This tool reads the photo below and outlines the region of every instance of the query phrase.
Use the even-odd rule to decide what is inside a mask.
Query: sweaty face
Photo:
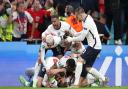
[[[54,29],[58,30],[60,28],[61,24],[59,19],[57,18],[52,18],[51,21],[54,28]]]

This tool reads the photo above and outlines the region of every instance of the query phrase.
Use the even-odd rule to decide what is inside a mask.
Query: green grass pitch
[[[0,87],[0,89],[128,89],[128,86],[122,87],[91,87],[77,88],[39,88],[25,87],[13,87],[9,86],[11,87],[7,86],[9,87]]]

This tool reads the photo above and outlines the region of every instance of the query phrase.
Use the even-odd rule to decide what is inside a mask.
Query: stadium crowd
[[[73,22],[68,21],[70,20],[66,20],[64,19],[68,18],[65,9],[66,11],[66,6],[69,5],[73,6],[74,9],[80,6],[84,8],[85,11],[93,17],[97,26],[99,34],[100,34],[102,43],[105,44],[128,44],[128,26],[127,28],[128,20],[128,13],[127,9],[126,9],[128,5],[128,1],[126,0],[60,0],[39,0],[39,2],[35,2],[35,0],[0,0],[0,41],[18,41],[25,40],[29,41],[40,40],[41,38],[41,33],[45,31],[48,26],[51,22],[50,20],[52,14],[57,14],[60,16],[60,20],[64,20],[73,26]],[[83,27],[79,25],[74,26],[80,29],[77,30],[79,30]],[[110,43],[111,38],[114,42],[112,43]],[[114,30],[114,33],[112,33],[112,30]],[[72,18],[74,17],[70,17],[70,19]],[[84,42],[85,44],[87,43],[85,42]]]

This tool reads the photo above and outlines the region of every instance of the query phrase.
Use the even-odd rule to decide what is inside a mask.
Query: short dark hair
[[[72,13],[74,13],[74,7],[71,5],[67,5],[66,8],[66,12],[69,17],[71,14]]]
[[[75,13],[79,13],[77,14],[84,13],[85,12],[83,8],[81,7],[79,7],[75,9]]]
[[[74,59],[69,59],[67,61],[66,60],[67,68],[71,68],[73,72],[75,70],[76,64]]]
[[[23,4],[25,3],[21,2],[18,2],[17,4],[16,2],[16,7],[18,7]]]
[[[66,69],[66,75],[67,77],[72,76],[74,75],[75,67],[76,69],[76,64],[74,59],[68,59],[66,62],[66,66],[67,64]]]
[[[52,18],[50,19],[55,18],[59,19],[59,16],[55,14],[50,17]]]

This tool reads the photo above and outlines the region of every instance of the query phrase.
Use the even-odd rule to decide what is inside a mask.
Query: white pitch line
[[[121,86],[122,80],[122,59],[120,58],[116,58],[116,62],[115,67],[116,68],[115,71],[115,85],[117,86]]]
[[[99,72],[103,74],[104,75],[105,75],[108,69],[108,68],[110,65],[112,61],[112,57],[111,56],[107,56],[109,57],[106,57],[103,63]]]

